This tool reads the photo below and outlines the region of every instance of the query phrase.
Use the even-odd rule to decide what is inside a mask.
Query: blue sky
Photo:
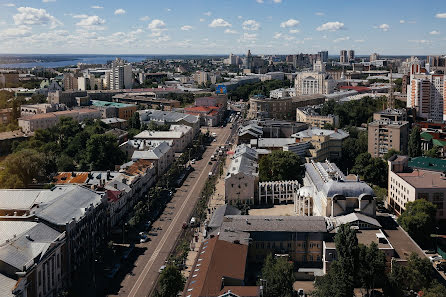
[[[373,52],[391,55],[445,54],[446,42],[446,0],[377,0],[373,1],[357,0],[320,0],[316,1],[294,0],[137,0],[120,1],[54,0],[0,0],[0,53],[9,53],[161,54],[214,54],[245,53],[249,48],[255,54],[274,54],[309,53],[325,50],[337,55],[340,49],[354,49],[359,54],[367,55]]]

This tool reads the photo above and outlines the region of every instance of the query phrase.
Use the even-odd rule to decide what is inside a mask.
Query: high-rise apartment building
[[[341,50],[340,53],[340,63],[348,63],[348,52],[345,50]]]
[[[441,121],[446,120],[446,106],[444,102],[446,99],[446,82],[445,75],[419,73],[411,74],[410,83],[407,90],[407,107],[415,109],[417,113],[417,116],[435,121]]]
[[[328,62],[328,51],[322,51],[318,52],[318,57],[321,62]]]
[[[348,53],[348,61],[354,61],[355,59],[355,51],[353,50],[349,50]]]
[[[368,124],[368,152],[374,157],[383,157],[389,150],[393,149],[402,152],[407,152],[408,141],[409,135],[409,122],[405,121],[393,121],[389,119],[383,119],[374,121]]]
[[[75,74],[71,73],[64,73],[63,76],[63,84],[64,90],[68,91],[71,90],[78,90],[78,78]]]
[[[379,54],[375,53],[372,53],[370,56],[370,62],[372,62],[380,59]]]
[[[131,64],[126,63],[123,59],[118,58],[112,62],[112,66],[110,74],[110,82],[109,89],[113,90],[126,89],[131,89],[133,85],[133,77],[132,68]]]

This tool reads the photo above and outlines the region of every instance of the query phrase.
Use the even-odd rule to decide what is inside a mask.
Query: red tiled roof
[[[120,197],[121,192],[120,191],[116,191],[108,190],[106,191],[107,195],[108,201],[113,202],[119,201]]]

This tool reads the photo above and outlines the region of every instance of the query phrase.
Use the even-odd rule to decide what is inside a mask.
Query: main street
[[[146,297],[152,290],[159,274],[159,268],[164,264],[182,231],[182,226],[190,217],[196,204],[213,165],[209,165],[210,160],[217,147],[225,144],[229,139],[232,133],[229,125],[224,128],[209,128],[209,131],[217,133],[217,141],[208,146],[203,155],[202,159],[197,161],[193,166],[195,170],[189,175],[181,187],[175,193],[158,220],[153,224],[149,242],[136,245],[147,249],[136,261],[132,273],[127,275],[122,282],[117,296],[142,297]]]

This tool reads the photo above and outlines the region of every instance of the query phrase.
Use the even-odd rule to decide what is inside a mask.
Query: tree
[[[433,158],[437,158],[439,153],[439,148],[438,146],[434,146],[434,147],[428,150],[424,153],[424,156]]]
[[[435,223],[436,206],[432,203],[424,199],[418,199],[412,202],[408,202],[406,205],[406,208],[403,213],[399,216],[398,221],[402,228],[407,231],[412,238],[419,243],[422,243],[429,240],[433,229],[434,229]]]
[[[275,151],[261,159],[259,164],[260,180],[263,181],[269,181],[292,180],[301,180],[303,172],[302,163],[300,157],[296,154],[292,152],[286,151]]]
[[[352,297],[355,284],[355,280],[359,269],[359,263],[358,259],[359,255],[359,250],[358,241],[354,229],[352,229],[350,224],[343,224],[338,229],[335,240],[337,255],[337,259],[331,263],[329,272],[324,276],[316,279],[314,296],[321,297]]]
[[[367,296],[370,296],[370,291],[374,292],[373,291],[378,283],[382,284],[385,278],[386,258],[384,253],[378,249],[378,245],[374,242],[373,242],[368,246],[361,245],[359,251],[359,273],[358,273],[362,286],[367,290]]]
[[[128,121],[128,128],[133,129],[138,129],[138,131],[141,127],[141,123],[140,120],[139,113],[135,112],[132,116]]]
[[[442,297],[446,296],[446,290],[445,286],[442,285],[436,281],[434,281],[430,288],[425,289],[421,289],[424,293],[423,297]]]
[[[389,159],[393,156],[396,155],[401,155],[401,152],[398,151],[394,149],[390,149],[386,154],[384,154],[383,158],[387,161]]]
[[[293,264],[287,261],[287,259],[283,257],[276,258],[271,254],[269,254],[266,259],[264,265],[262,269],[262,278],[265,282],[265,297],[289,297],[293,296],[293,284],[294,280],[293,269]]]
[[[421,143],[420,128],[416,125],[412,130],[409,138],[408,149],[408,153],[410,157],[418,157],[422,155]]]
[[[358,174],[364,180],[378,186],[385,188],[387,187],[387,174],[388,168],[386,162],[379,158],[372,158],[369,153],[363,153],[358,155],[355,161],[355,165],[352,169],[352,173]]]
[[[125,156],[123,152],[119,149],[116,138],[115,136],[108,134],[98,134],[93,136],[86,142],[86,159],[91,165],[91,170],[103,170],[114,169],[114,165],[121,164],[125,160]]]
[[[424,257],[420,258],[417,254],[413,253],[409,257],[406,265],[402,265],[397,263],[393,263],[391,272],[389,277],[391,294],[393,296],[401,296],[405,295],[403,291],[408,291],[413,290],[417,292],[424,288],[430,288],[432,284],[433,274],[433,269],[432,265],[428,259]]]
[[[44,155],[32,149],[25,149],[16,153],[10,154],[2,163],[3,170],[0,173],[0,188],[23,188],[32,183],[32,182],[35,177],[39,181],[44,174],[43,169],[45,161]]]
[[[159,280],[158,287],[155,293],[155,297],[170,297],[175,296],[184,289],[185,279],[181,273],[178,268],[173,265],[168,265],[162,272]]]

